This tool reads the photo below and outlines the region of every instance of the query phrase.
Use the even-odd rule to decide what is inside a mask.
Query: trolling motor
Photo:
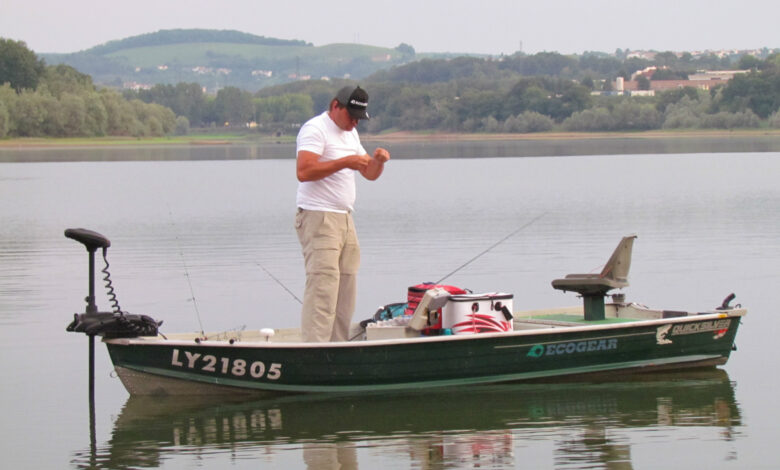
[[[122,311],[116,298],[108,270],[107,251],[111,244],[107,238],[96,232],[82,228],[66,229],[64,235],[81,243],[85,246],[89,254],[89,292],[85,300],[87,304],[85,314],[74,314],[74,319],[65,329],[70,332],[82,332],[91,337],[97,335],[110,338],[146,336],[157,336],[160,323],[145,315],[135,315],[126,313]],[[95,300],[95,266],[94,255],[98,248],[102,248],[105,267],[102,271],[105,275],[104,279],[109,299],[113,307],[113,312],[99,312]]]
[[[109,338],[148,336],[157,336],[160,323],[145,315],[133,315],[122,312],[113,289],[108,270],[107,251],[111,244],[107,238],[96,232],[81,228],[65,229],[65,236],[81,243],[86,247],[89,255],[89,292],[85,300],[87,304],[85,313],[80,314],[76,313],[72,322],[67,326],[66,331],[85,333],[89,338],[89,395],[91,407],[94,405],[94,337],[98,335]],[[105,275],[104,279],[109,298],[113,307],[113,312],[99,312],[95,300],[95,268],[94,255],[98,248],[102,248],[105,267],[102,271]],[[95,411],[91,408],[91,416]]]
[[[72,322],[67,326],[66,331],[85,333],[89,338],[89,381],[90,403],[94,401],[94,339],[96,335],[112,338],[124,337],[153,336],[158,335],[158,328],[161,323],[147,316],[126,314],[120,308],[113,289],[108,270],[107,251],[111,244],[107,238],[96,232],[81,228],[65,229],[65,236],[81,243],[85,246],[89,254],[89,292],[85,300],[87,304],[85,313],[81,314],[76,313]],[[113,306],[113,312],[99,312],[95,302],[95,268],[94,255],[98,248],[102,248],[105,267],[102,271],[105,275],[104,279],[110,300]]]
[[[99,233],[81,228],[65,229],[65,236],[81,243],[87,248],[89,259],[89,292],[85,300],[87,304],[85,312],[81,314],[75,313],[73,321],[67,326],[66,331],[85,333],[89,339],[89,386],[90,445],[92,455],[96,455],[95,408],[94,402],[95,391],[94,368],[95,370],[94,340],[96,335],[113,338],[122,337],[134,337],[146,335],[154,336],[158,334],[158,328],[161,323],[145,315],[133,315],[122,312],[113,289],[108,269],[107,250],[111,245],[110,241]],[[104,279],[108,295],[113,308],[113,312],[99,312],[95,300],[95,268],[94,255],[98,248],[102,248],[102,252],[106,267],[101,271],[105,274]]]

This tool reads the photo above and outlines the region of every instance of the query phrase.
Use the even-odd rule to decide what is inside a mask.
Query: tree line
[[[591,54],[577,59],[554,53],[542,53],[532,56],[517,56],[499,60],[464,57],[448,60],[422,60],[375,74],[360,83],[369,90],[372,119],[361,125],[365,131],[377,133],[392,130],[434,130],[452,132],[496,132],[521,133],[557,130],[576,131],[619,131],[692,128],[726,129],[768,127],[780,128],[780,54],[770,54],[763,61],[746,55],[733,62],[711,56],[695,59],[670,53],[657,54],[657,63],[634,58],[623,60]],[[186,115],[194,127],[215,123],[255,121],[265,130],[294,130],[309,117],[326,109],[335,91],[347,82],[303,81],[264,89],[254,94],[228,87],[220,90],[210,103],[209,98],[197,92],[195,84],[158,85],[149,90],[126,93],[126,97],[168,106],[179,115]],[[739,75],[722,86],[706,91],[688,87],[659,93],[651,97],[638,97],[610,94],[611,76],[630,78],[633,73],[655,64],[661,67],[653,79],[684,79],[700,65],[712,65],[714,69],[751,69],[750,73]],[[187,105],[199,111],[188,114]],[[593,95],[593,91],[603,91],[604,95]]]
[[[119,92],[109,89],[96,89],[90,77],[66,65],[48,66],[21,42],[0,39],[0,138],[8,136],[28,137],[49,136],[55,137],[96,136],[161,136],[172,134],[186,118],[179,118],[167,107],[154,103],[146,103],[137,99],[125,99]]]
[[[444,60],[425,59],[376,73],[359,83],[370,92],[371,121],[361,124],[363,131],[420,130],[523,133],[556,130],[579,131],[620,131],[680,128],[780,128],[780,54],[771,54],[762,60],[748,55],[727,63],[718,58],[715,68],[750,68],[750,73],[739,75],[726,84],[707,91],[688,88],[667,91],[652,97],[634,97],[609,94],[612,77],[630,75],[650,65],[665,66],[653,78],[687,77],[691,70],[714,58],[695,58],[668,53],[657,54],[655,62],[633,58],[620,58],[619,50],[615,56],[588,54],[576,58],[548,52],[527,56],[522,54],[496,59],[466,57]],[[95,87],[90,77],[68,66],[46,66],[24,43],[0,39],[0,136],[154,136],[188,132],[193,128],[248,128],[250,122],[263,132],[294,132],[308,118],[326,109],[336,90],[348,82],[344,80],[296,82],[251,92],[228,86],[209,96],[198,83],[161,84],[145,90],[119,92]],[[594,96],[594,90],[607,93]]]

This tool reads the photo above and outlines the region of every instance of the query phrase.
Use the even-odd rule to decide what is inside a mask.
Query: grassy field
[[[248,44],[216,43],[188,43],[126,49],[108,54],[107,57],[126,60],[132,66],[146,68],[155,68],[160,65],[169,65],[210,66],[218,58],[230,58],[248,63],[271,65],[279,61],[308,61],[312,60],[335,63],[339,61],[352,60],[358,57],[370,58],[389,54],[395,60],[402,54],[393,49],[353,44],[334,44],[316,47],[312,46],[272,46]]]

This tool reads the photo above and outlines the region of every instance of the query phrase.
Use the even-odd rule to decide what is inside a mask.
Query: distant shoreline
[[[238,143],[251,142],[243,136],[214,137],[196,136],[177,136],[172,137],[137,138],[131,137],[56,138],[43,137],[25,138],[14,138],[0,140],[0,149],[45,149],[91,147],[121,147],[144,146],[174,146],[197,145],[227,145]]]
[[[780,129],[741,129],[737,130],[702,130],[622,132],[558,132],[519,134],[495,134],[481,133],[477,134],[399,131],[379,134],[362,134],[361,139],[365,142],[373,143],[386,142],[391,143],[414,142],[456,142],[523,141],[619,140],[722,138],[759,138],[780,139]],[[239,135],[192,135],[154,138],[110,137],[80,138],[16,138],[0,140],[0,149],[47,149],[89,147],[175,146],[188,146],[274,144],[294,143],[294,135],[281,136]]]
[[[520,134],[514,133],[475,133],[471,134],[445,133],[406,132],[402,131],[379,134],[361,135],[362,140],[368,142],[420,142],[429,141],[433,142],[450,141],[549,141],[572,140],[613,139],[668,139],[748,137],[761,137],[780,138],[780,129],[739,129],[732,130],[660,130],[633,132],[553,132]]]

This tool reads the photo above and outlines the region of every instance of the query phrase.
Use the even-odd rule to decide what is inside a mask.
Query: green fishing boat
[[[89,336],[91,358],[95,336],[101,336],[117,373],[130,395],[185,395],[239,393],[261,394],[378,392],[499,383],[719,366],[725,364],[732,352],[738,327],[747,310],[738,305],[732,306],[733,293],[714,309],[691,312],[652,309],[626,299],[624,293],[610,294],[613,290],[626,288],[635,234],[623,238],[599,274],[573,274],[552,281],[552,288],[579,294],[583,300],[581,306],[529,311],[514,311],[511,293],[454,294],[438,286],[429,286],[413,310],[407,305],[408,314],[388,315],[390,308],[383,309],[366,321],[353,325],[350,341],[326,343],[302,343],[299,329],[275,329],[207,334],[201,333],[161,334],[158,322],[150,317],[122,312],[98,312],[94,300],[94,253],[102,247],[104,257],[110,242],[100,234],[85,229],[67,229],[65,235],[84,244],[90,256],[90,289],[85,313],[76,314],[67,331],[82,332]],[[107,286],[110,298],[113,293],[106,267]]]

